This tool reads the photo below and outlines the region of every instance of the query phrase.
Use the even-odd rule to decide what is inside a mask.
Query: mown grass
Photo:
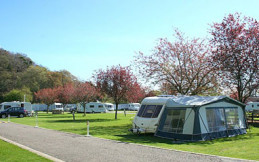
[[[229,138],[223,138],[210,141],[206,141],[194,142],[178,144],[172,142],[172,140],[164,139],[155,137],[151,134],[141,135],[134,135],[128,131],[131,127],[134,114],[127,114],[126,118],[123,114],[118,114],[118,118],[116,121],[114,118],[114,114],[107,113],[105,114],[88,114],[84,117],[80,114],[76,114],[76,121],[73,121],[71,114],[63,114],[55,115],[43,113],[39,113],[38,120],[39,127],[41,127],[58,130],[60,131],[69,132],[82,135],[86,135],[87,132],[86,121],[90,121],[90,135],[97,137],[125,142],[135,143],[159,147],[169,149],[173,149],[215,155],[237,158],[255,160],[259,160],[259,128],[251,127],[247,134]],[[35,126],[35,117],[28,117],[24,118],[11,118],[11,121],[17,123]]]
[[[46,159],[31,152],[23,149],[19,147],[1,140],[0,141],[0,161],[3,162],[13,162],[28,161],[47,162],[51,162],[51,160]]]

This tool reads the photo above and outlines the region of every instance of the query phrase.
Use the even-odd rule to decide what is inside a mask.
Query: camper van
[[[86,106],[86,112],[89,113],[99,113],[104,112],[105,114],[107,110],[106,109],[104,104],[99,102],[91,102],[89,103],[88,103],[84,106]],[[84,108],[79,102],[77,105],[77,112],[81,113],[84,112]]]
[[[63,104],[61,103],[53,103],[53,104],[49,106],[49,110],[52,111],[53,110],[57,110],[64,111]]]
[[[114,111],[114,105],[111,103],[104,103],[105,108],[109,111]]]
[[[0,112],[5,110],[11,107],[24,107],[27,111],[29,116],[32,116],[34,113],[33,109],[32,111],[32,106],[30,102],[24,102],[15,101],[11,102],[4,102],[0,104]]]
[[[245,105],[231,98],[224,96],[174,96],[170,97],[148,97],[143,100],[140,108],[133,121],[133,128],[130,130],[135,133],[155,133],[155,136],[171,139],[177,139],[189,141],[209,140],[217,138],[233,136],[246,133]]]

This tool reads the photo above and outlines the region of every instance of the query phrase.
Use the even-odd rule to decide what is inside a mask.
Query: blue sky
[[[0,48],[13,52],[17,52],[25,54],[38,64],[42,65],[52,71],[65,69],[69,71],[74,75],[83,80],[89,80],[94,71],[109,66],[120,64],[126,66],[131,63],[136,52],[141,51],[145,53],[150,53],[155,45],[158,38],[165,37],[172,38],[173,31],[173,27],[178,28],[189,37],[204,37],[208,36],[209,24],[222,21],[223,17],[230,13],[239,12],[246,16],[252,17],[259,20],[259,0],[198,0],[132,0],[128,1],[114,0],[19,0],[0,0]]]

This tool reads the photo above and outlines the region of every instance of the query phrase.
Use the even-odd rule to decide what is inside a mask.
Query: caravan
[[[32,106],[30,102],[24,102],[14,101],[12,102],[4,102],[0,104],[0,112],[1,112],[11,107],[24,107],[26,111],[27,111],[30,116],[32,116],[34,113],[33,109],[32,111]]]
[[[147,97],[142,101],[141,106],[135,117],[133,121],[133,127],[132,131],[138,133],[155,133],[161,114],[160,112],[164,110],[165,105],[170,98],[164,97]]]
[[[114,111],[114,104],[110,103],[104,103],[105,108],[109,111]]]
[[[128,104],[129,106],[129,110],[136,111],[138,111],[141,105],[139,104],[141,103],[132,103]]]
[[[85,106],[86,108],[86,112],[89,113],[99,113],[103,112],[106,113],[107,111],[104,104],[99,102],[90,102],[89,104],[88,102]],[[77,112],[81,113],[84,112],[84,108],[79,102],[77,105]]]
[[[53,103],[53,104],[49,106],[49,109],[50,111],[55,110],[64,111],[63,104],[61,103]]]
[[[205,140],[223,137],[233,136],[246,133],[246,127],[245,110],[244,112],[245,105],[235,100],[225,96],[212,96],[208,97],[194,96],[173,96],[169,97],[147,97],[142,102],[141,107],[133,121],[133,128],[130,130],[135,133],[155,133],[155,136],[164,138],[185,140],[192,141]]]
[[[248,111],[259,110],[259,102],[248,102],[245,109]]]
[[[125,104],[119,104],[118,106],[118,110],[127,110],[134,111],[138,111],[140,107],[140,104],[138,103],[129,103]]]

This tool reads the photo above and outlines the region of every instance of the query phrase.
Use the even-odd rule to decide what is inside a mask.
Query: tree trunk
[[[117,121],[117,115],[118,107],[118,103],[117,102],[115,103],[116,105],[115,118]]]
[[[51,105],[47,105],[47,115],[49,111],[49,106]]]

